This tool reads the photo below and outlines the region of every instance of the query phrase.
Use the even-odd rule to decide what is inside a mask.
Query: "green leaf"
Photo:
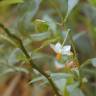
[[[70,93],[76,89],[76,87],[77,89],[80,84],[80,82],[75,82],[67,86],[68,93],[69,91]]]
[[[63,73],[51,73],[50,75],[53,80],[57,80],[60,81],[58,80],[63,79],[68,78],[73,76],[71,74]],[[45,82],[46,78],[43,76],[39,76],[41,77],[38,77],[30,81],[30,85],[31,83],[35,83],[39,81],[44,80]],[[48,83],[48,82],[47,81],[47,83]]]
[[[29,72],[26,68],[20,67],[15,67],[13,66],[14,71],[19,72],[23,72],[27,74],[29,74]]]
[[[66,89],[67,82],[66,78],[60,78],[53,81],[55,82],[55,83],[58,88],[62,93],[62,94],[65,93],[65,89]],[[66,96],[65,94],[64,96]]]
[[[4,0],[0,1],[0,7],[1,7],[13,4],[19,3],[23,3],[23,0]]]
[[[87,74],[89,75],[87,76],[91,75],[89,76],[95,76],[96,78],[96,69],[92,69],[84,68],[83,70],[82,68],[82,73]]]
[[[26,73],[27,75],[29,72],[26,68],[13,66],[13,64],[8,64],[8,62],[6,61],[0,61],[0,76],[3,76],[8,74],[9,73],[22,72]]]
[[[24,68],[20,67],[14,67],[12,68],[6,68],[6,70],[2,70],[4,71],[0,73],[0,77],[4,75],[7,75],[8,73],[19,72],[23,72],[27,74],[30,72]]]
[[[51,36],[50,32],[42,32],[44,33],[39,33],[30,35],[30,39],[33,41],[41,41],[47,39]]]
[[[4,35],[0,34],[0,38],[1,38],[7,41],[11,44],[15,46],[17,46],[17,44],[12,40],[8,37]]]
[[[67,84],[72,84],[74,81],[74,79],[75,78],[71,77],[67,79]]]
[[[79,1],[80,0],[68,0],[68,10],[67,14],[69,15],[74,7],[76,6]]]
[[[57,27],[56,22],[52,19],[53,18],[47,15],[43,15],[45,16],[43,17],[46,22],[47,20],[48,27],[49,25],[50,31],[51,29],[54,35],[57,33]]]
[[[85,32],[80,32],[74,35],[73,38],[75,42],[77,48],[80,53],[79,56],[81,61],[86,60],[89,58],[93,58],[92,57],[94,53],[94,49],[91,43],[91,40],[89,40],[89,36],[88,36],[87,32],[83,31]],[[89,10],[90,10],[90,9],[89,8]],[[85,49],[86,49],[86,50],[85,51]]]
[[[37,32],[44,32],[48,31],[49,26],[48,25],[46,21],[38,19],[36,19],[33,23]]]
[[[64,91],[64,96],[70,96],[70,94],[65,86]]]
[[[88,0],[90,4],[91,4],[96,6],[96,0]]]
[[[33,28],[32,23],[33,17],[34,17],[38,10],[41,2],[43,1],[41,0],[24,0],[24,3],[22,4],[18,4],[20,5],[16,6],[16,10],[15,11],[17,12],[15,12],[18,16],[17,17],[14,25],[11,26],[14,26],[16,28],[21,36],[24,35],[25,36],[29,34],[27,33],[31,31],[32,33],[33,31],[33,30],[32,26]]]
[[[85,96],[83,92],[81,92],[83,91],[78,88],[74,88],[76,89],[70,93],[70,96]]]
[[[15,64],[20,61],[27,61],[27,60],[25,56],[22,51],[18,48],[15,48],[10,54],[8,58],[8,64]]]
[[[1,77],[9,73],[11,73],[15,70],[11,69],[8,69],[7,67],[7,69],[0,73],[0,77]]]
[[[77,4],[79,1],[80,0],[68,0],[68,8],[67,13],[65,18],[65,22],[73,9]]]

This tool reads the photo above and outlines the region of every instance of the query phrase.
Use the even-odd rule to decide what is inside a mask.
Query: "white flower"
[[[57,45],[50,44],[50,47],[57,53],[59,53],[63,55],[71,55],[72,54],[71,50],[71,46],[70,45],[62,46],[59,42],[57,43],[55,44]]]

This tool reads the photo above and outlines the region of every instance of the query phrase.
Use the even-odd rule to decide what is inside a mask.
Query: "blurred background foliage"
[[[95,60],[96,52],[96,4],[96,0],[65,0],[0,0],[0,22],[2,22],[12,33],[21,38],[25,47],[29,53],[33,60],[35,64],[37,64],[42,70],[47,71],[52,73],[53,78],[59,88],[64,91],[64,96],[77,96],[79,93],[79,96],[96,96],[96,58]],[[69,95],[64,86],[66,86],[66,82],[70,81],[72,82],[71,77],[68,79],[68,74],[66,74],[61,70],[57,70],[54,63],[55,55],[51,49],[50,48],[49,44],[59,42],[57,41],[63,42],[64,39],[66,35],[66,31],[64,30],[68,29],[69,28],[71,29],[72,37],[74,41],[77,53],[78,59],[80,63],[80,65],[82,64],[89,63],[89,65],[82,68],[80,70],[81,77],[87,78],[88,82],[81,86],[82,91],[78,88],[74,91],[71,90],[73,94]],[[31,67],[27,65],[27,61],[24,55],[20,49],[15,47],[14,44],[11,39],[6,36],[6,35],[1,28],[0,31],[0,77],[0,84],[4,83],[9,77],[13,76],[17,72],[22,72],[26,74],[30,74],[28,68]],[[30,78],[32,84],[38,81],[40,81],[37,89],[36,85],[36,90],[40,90],[41,86],[45,86],[48,82],[42,77],[38,77],[41,75],[34,71],[31,75]],[[72,83],[74,85],[72,86],[71,84],[71,89],[73,88],[74,89],[78,84],[77,85]],[[65,20],[64,27],[60,24]],[[70,44],[70,40],[68,39],[66,43],[66,44]],[[70,2],[69,7],[68,5],[68,1]],[[35,79],[31,78],[36,78],[37,77],[39,78]],[[72,6],[74,7],[72,11]],[[18,45],[18,42],[15,44]],[[25,95],[23,96],[27,96],[29,95]],[[56,72],[56,74],[53,73]],[[45,82],[40,82],[43,81]]]

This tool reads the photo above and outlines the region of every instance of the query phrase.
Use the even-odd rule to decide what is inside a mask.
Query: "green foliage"
[[[28,83],[31,84],[38,84],[38,87],[42,88],[46,86],[48,86],[49,83],[47,79],[39,73],[36,69],[31,68],[29,69],[33,69],[33,73],[27,68],[23,67],[23,64],[29,64],[30,59],[32,58],[33,61],[35,65],[37,65],[40,69],[49,74],[51,79],[53,80],[56,86],[62,95],[63,96],[95,96],[96,94],[92,88],[95,90],[96,86],[93,87],[93,83],[96,83],[96,57],[95,59],[96,53],[95,49],[96,47],[96,32],[95,28],[96,24],[96,10],[95,6],[90,5],[90,3],[94,5],[96,5],[96,0],[88,0],[89,2],[78,0],[3,0],[1,1],[0,2],[0,8],[5,9],[3,10],[4,14],[0,14],[0,19],[4,18],[0,22],[3,21],[3,22],[11,32],[11,36],[10,34],[6,34],[5,35],[4,30],[0,30],[0,76],[7,76],[6,74],[12,73],[13,74],[17,72],[23,72],[27,74],[31,73],[33,75],[32,80]],[[50,46],[51,42],[52,44],[57,42],[61,42],[59,43],[67,45],[72,45],[72,50],[71,50],[73,54],[71,58],[71,56],[62,56],[64,60],[59,60],[57,61],[60,63],[59,61],[62,61],[63,66],[72,61],[76,64],[78,60],[80,65],[77,69],[67,68],[61,68],[59,71],[57,67],[56,69],[56,63],[55,65],[56,59],[54,51],[55,50],[51,50]],[[26,58],[25,54],[22,52],[21,48],[21,44],[20,40],[22,40],[22,42],[27,51],[31,58],[30,58]],[[67,34],[67,29],[71,29],[71,34]],[[86,78],[86,82],[84,82],[84,78]],[[94,78],[94,81],[90,80]],[[84,85],[84,88],[81,87]],[[15,37],[13,36],[16,35]]]
[[[37,32],[44,32],[48,31],[48,27],[49,27],[46,21],[40,20],[38,19],[33,22],[34,24],[35,30],[37,30]]]
[[[92,58],[94,59],[91,59],[91,62],[94,67],[96,67],[96,58]]]
[[[0,7],[8,6],[9,5],[19,3],[23,3],[23,0],[4,0],[0,1]]]
[[[96,0],[88,0],[91,4],[96,5]]]
[[[72,10],[77,4],[79,1],[80,0],[68,0],[68,8],[67,13],[65,18],[65,22],[66,20],[70,14]]]

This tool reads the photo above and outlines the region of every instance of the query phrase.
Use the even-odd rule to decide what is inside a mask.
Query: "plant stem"
[[[54,83],[49,74],[48,74],[44,72],[38,67],[34,64],[31,58],[24,47],[22,43],[21,44],[21,49],[25,55],[26,57],[29,61],[32,66],[32,68],[36,69],[36,70],[42,74],[44,76],[45,76],[53,88],[55,93],[58,95],[56,96],[61,96],[58,91],[57,88]]]
[[[68,29],[66,35],[62,44],[62,48],[67,40],[70,30],[71,29]]]
[[[78,59],[76,50],[74,42],[70,31],[69,35],[70,41],[71,42],[74,53],[75,56],[74,56],[77,62],[79,62]]]
[[[25,48],[21,39],[11,33],[8,29],[9,28],[7,28],[1,23],[0,22],[0,27],[4,30],[9,37],[13,38],[18,41],[18,42],[20,46],[19,46],[22,51],[31,65],[33,69],[35,69],[39,72],[48,80],[52,87],[54,91],[57,96],[61,96],[61,94],[59,93],[57,88],[55,84],[51,78],[51,76],[43,71],[41,70],[43,69],[41,69],[36,65],[33,63],[33,61]]]
[[[85,61],[81,64],[80,69],[81,69],[87,65],[91,63],[91,60],[89,59]]]

